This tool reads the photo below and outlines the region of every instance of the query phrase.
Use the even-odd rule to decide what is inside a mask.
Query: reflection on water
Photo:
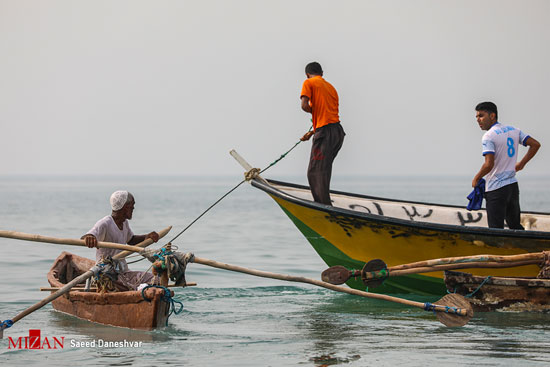
[[[105,341],[123,341],[121,340],[149,342],[157,341],[162,342],[167,341],[171,338],[163,334],[159,334],[144,330],[137,330],[100,324],[81,319],[58,311],[52,310],[49,315],[49,322],[55,327],[63,330],[67,330],[68,334],[78,334],[82,336],[82,341],[90,339],[101,339]]]

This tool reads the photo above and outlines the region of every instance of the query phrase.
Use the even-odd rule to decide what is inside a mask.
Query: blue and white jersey
[[[513,183],[517,182],[515,175],[515,166],[517,162],[518,150],[518,144],[520,143],[525,146],[525,142],[530,137],[522,132],[522,131],[511,126],[504,126],[497,122],[485,133],[482,139],[483,152],[483,156],[490,154],[494,154],[494,167],[486,176],[486,191],[492,191]]]

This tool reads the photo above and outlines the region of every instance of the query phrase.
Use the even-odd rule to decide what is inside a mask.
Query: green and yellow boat
[[[342,265],[350,269],[361,269],[366,262],[375,259],[382,259],[388,267],[435,258],[488,254],[495,255],[511,255],[532,252],[538,252],[550,249],[550,213],[526,212],[522,214],[522,223],[527,230],[491,229],[487,228],[486,211],[468,211],[465,207],[417,202],[402,201],[335,191],[331,191],[333,207],[313,202],[309,187],[255,177],[251,182],[253,186],[265,192],[272,197],[303,234],[328,266]],[[411,293],[421,295],[442,295],[446,293],[443,271],[387,278],[382,286],[368,290],[383,293]],[[489,269],[464,269],[469,273],[482,276],[533,277],[540,271],[537,265],[527,265],[513,268]],[[361,280],[351,278],[347,283],[351,288],[362,289],[366,288]]]

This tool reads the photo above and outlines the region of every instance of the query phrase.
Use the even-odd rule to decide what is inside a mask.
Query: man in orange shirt
[[[300,140],[307,141],[314,135],[307,174],[314,201],[328,205],[332,205],[329,193],[332,168],[332,164],[343,143],[345,133],[340,123],[338,95],[336,90],[332,85],[322,78],[323,72],[321,65],[315,61],[306,66],[305,71],[307,78],[303,84],[301,94],[301,108],[306,112],[312,114],[313,130],[304,135]]]

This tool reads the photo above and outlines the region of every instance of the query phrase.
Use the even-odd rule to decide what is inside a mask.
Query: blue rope
[[[485,283],[493,277],[491,276],[487,276],[481,284],[472,292],[465,296],[467,298],[471,298],[474,294],[478,292]]]
[[[433,304],[429,302],[425,302],[427,303],[424,303],[424,310],[427,311],[433,311],[434,313],[436,312],[436,308],[438,305]],[[459,308],[455,307],[443,306],[439,306],[441,307],[445,307],[445,311],[443,312],[448,313],[459,314]]]
[[[436,306],[433,304],[429,302],[425,302],[427,303],[424,303],[424,310],[427,311],[434,311],[435,314],[435,310]]]
[[[14,323],[12,320],[8,319],[9,320],[2,321],[0,324],[0,330],[6,329],[11,327]]]
[[[168,325],[168,320],[172,313],[176,315],[180,314],[183,310],[184,306],[182,302],[174,299],[171,295],[171,291],[167,288],[163,286],[157,285],[149,285],[145,287],[141,291],[143,299],[147,301],[147,302],[151,302],[152,299],[148,299],[145,295],[145,290],[152,288],[156,288],[163,289],[164,293],[161,300],[169,304],[170,305],[169,309],[170,309],[166,322],[166,325]],[[175,308],[177,303],[179,305],[179,309]]]
[[[153,255],[153,257],[162,261],[164,261],[166,256],[173,254],[173,252],[171,251],[167,251],[165,247],[164,247],[160,249],[160,253],[156,254]]]

